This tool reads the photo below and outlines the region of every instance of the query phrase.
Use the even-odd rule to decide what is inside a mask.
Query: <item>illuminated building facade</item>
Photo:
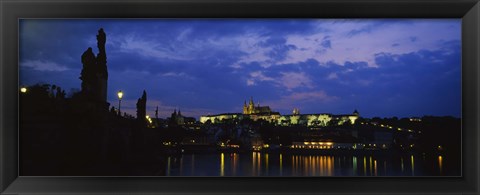
[[[230,120],[235,119],[242,120],[244,117],[244,115],[240,113],[222,113],[224,114],[210,115],[202,116],[200,117],[200,121],[201,123],[205,123],[209,121],[212,123],[218,123],[222,121],[223,120]]]
[[[335,115],[326,113],[316,114],[300,114],[300,110],[294,107],[292,115],[280,115],[280,113],[272,111],[269,106],[260,106],[258,103],[256,107],[254,104],[253,98],[250,98],[248,105],[245,100],[243,107],[243,113],[229,113],[214,115],[208,115],[200,117],[200,122],[203,123],[209,121],[212,123],[217,123],[223,120],[237,119],[241,120],[245,118],[249,118],[255,121],[260,120],[264,120],[275,124],[280,126],[301,125],[312,127],[319,127],[331,125],[341,125],[347,122],[354,124],[359,117],[359,113],[356,109],[352,114],[340,115]]]
[[[272,112],[269,106],[260,106],[259,102],[256,107],[254,104],[253,97],[251,97],[248,105],[247,105],[245,100],[243,108],[243,114],[247,115],[254,114],[260,115],[275,114],[279,112]]]
[[[354,124],[359,117],[359,113],[356,109],[352,114],[340,115],[335,115],[327,113],[313,114],[300,114],[299,109],[294,109],[293,114],[291,115],[284,115],[279,118],[276,122],[277,125],[285,126],[296,125],[305,125],[310,127],[313,126],[318,126],[337,125],[341,125],[347,122]]]

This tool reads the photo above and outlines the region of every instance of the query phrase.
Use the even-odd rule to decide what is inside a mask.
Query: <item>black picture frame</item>
[[[119,1],[103,0],[41,0],[37,1],[23,0],[0,0],[0,52],[0,191],[4,194],[20,194],[37,193],[46,194],[61,193],[87,194],[108,193],[212,194],[390,194],[480,194],[480,187],[480,138],[479,134],[480,88],[480,0],[311,0],[294,1],[290,0],[182,0],[178,1],[168,0]],[[320,177],[273,178],[257,177],[246,178],[192,177],[173,178],[169,177],[18,177],[18,19],[23,18],[179,18],[399,18],[462,18],[462,173],[463,177],[405,177],[364,177],[334,177],[330,178]]]

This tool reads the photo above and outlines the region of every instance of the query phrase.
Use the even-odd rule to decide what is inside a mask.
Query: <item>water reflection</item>
[[[180,166],[181,164],[180,169],[180,174],[183,175],[183,158],[180,158]]]
[[[252,176],[256,176],[255,175],[256,165],[255,167],[256,163],[256,152],[253,152],[252,155]]]
[[[267,177],[268,175],[269,165],[268,167],[269,160],[268,155],[270,154],[267,153],[263,156],[265,156],[265,161],[266,169],[266,173]]]
[[[277,153],[252,152],[250,153],[230,153],[223,152],[215,154],[184,154],[180,156],[170,156],[166,158],[166,166],[165,168],[167,176],[402,176],[443,175],[445,170],[444,157],[435,155],[429,158],[422,158],[422,156],[410,155],[393,156],[357,155],[297,155]],[[407,163],[403,160],[410,158],[410,163]]]
[[[369,168],[370,171],[370,175],[373,175],[372,162],[372,156],[370,156],[369,159],[369,166],[370,170]]]
[[[167,176],[170,176],[171,168],[171,158],[170,155],[167,159],[167,172],[166,170]]]
[[[412,169],[411,167],[412,176],[416,175],[415,174],[414,158],[414,157],[415,156],[411,155],[411,165]]]
[[[224,176],[225,165],[224,160],[225,162],[225,158],[224,153],[221,153],[220,162],[220,176]]]
[[[363,159],[363,163],[364,171],[363,172],[366,177],[366,172],[367,174],[366,169],[366,157],[365,155]]]
[[[387,163],[384,159],[384,175],[388,175],[387,170]]]
[[[291,158],[291,162],[287,162],[287,167],[289,163],[292,168],[291,175],[296,176],[330,176],[334,175],[334,168],[335,160],[333,156],[320,156],[308,155],[310,156],[293,155]],[[281,161],[282,164],[280,165],[283,175],[283,161]]]
[[[353,169],[353,173],[356,173],[357,171],[357,165],[358,167],[357,162],[357,157],[356,156],[352,156],[352,163]]]
[[[440,174],[442,174],[442,170],[443,164],[442,166],[443,162],[443,158],[440,154],[440,156],[438,156],[438,160],[439,170]]]
[[[401,157],[401,171],[403,174],[404,170],[404,166],[403,157]]]
[[[235,153],[231,154],[231,155],[233,159],[232,162],[232,167],[234,177],[237,173],[237,169],[239,157],[237,156],[240,154]]]
[[[279,155],[279,162],[280,170],[279,168],[280,174],[280,176],[283,176],[283,170],[282,172],[283,166],[283,160],[281,152]]]
[[[191,167],[191,174],[192,176],[195,172],[195,156],[196,155],[192,154]]]

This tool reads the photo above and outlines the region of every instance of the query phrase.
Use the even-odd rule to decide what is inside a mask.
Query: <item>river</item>
[[[456,164],[454,160],[449,160],[446,156],[436,155],[415,154],[381,155],[356,155],[352,154],[330,155],[305,154],[301,155],[277,153],[254,152],[238,153],[221,152],[212,154],[185,154],[167,157],[166,170],[166,176],[460,176],[460,168]]]

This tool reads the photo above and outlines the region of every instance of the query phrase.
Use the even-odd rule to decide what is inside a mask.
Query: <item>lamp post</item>
[[[123,96],[123,93],[120,89],[117,94],[119,99],[118,112],[118,113],[121,117],[121,112],[120,108],[121,104],[121,100]]]
[[[20,92],[25,93],[27,92],[27,88],[25,87],[21,87],[20,90]]]

